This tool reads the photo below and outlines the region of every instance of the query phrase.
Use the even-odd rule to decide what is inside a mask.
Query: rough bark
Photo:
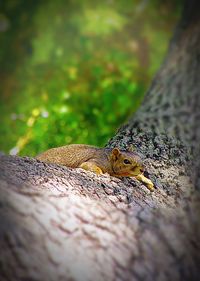
[[[198,1],[188,1],[184,17],[175,33],[165,62],[156,76],[141,108],[133,118],[119,130],[115,137],[109,142],[109,146],[125,147],[132,142],[138,151],[144,156],[149,176],[155,183],[157,188],[152,194],[140,183],[132,179],[118,179],[106,175],[100,176],[78,169],[71,169],[52,164],[47,164],[25,157],[0,156],[0,186],[1,190],[0,205],[1,220],[0,233],[0,280],[199,280],[198,268],[200,263],[199,192],[196,188],[197,182],[192,181],[192,174],[198,179],[192,160],[197,164],[199,128],[198,124],[200,100],[199,96],[200,82],[199,78],[200,68],[200,20],[197,13]]]

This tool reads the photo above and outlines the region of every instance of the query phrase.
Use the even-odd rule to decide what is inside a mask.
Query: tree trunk
[[[200,84],[200,19],[199,15],[200,5],[198,0],[187,1],[182,20],[176,30],[165,61],[155,78],[138,113],[125,125],[121,128],[108,145],[112,146],[127,147],[131,142],[144,157],[149,176],[158,188],[152,194],[140,183],[133,179],[126,178],[122,180],[105,175],[98,176],[80,169],[71,169],[52,164],[48,164],[26,157],[1,156],[0,167],[0,186],[1,190],[0,205],[1,220],[0,231],[0,280],[53,280],[199,280],[200,248],[200,221],[199,192],[197,188],[199,176],[197,170],[199,159],[199,145],[197,141],[200,137],[199,118],[200,98],[199,94]]]

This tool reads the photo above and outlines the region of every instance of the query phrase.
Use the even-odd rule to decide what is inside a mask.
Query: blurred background
[[[135,0],[109,0],[105,1],[85,0],[50,0],[46,1],[32,0],[9,0],[0,2],[0,111],[1,116],[0,135],[0,150],[6,153],[33,156],[51,147],[59,146],[71,143],[84,143],[102,146],[115,134],[116,130],[140,105],[151,80],[158,69],[165,56],[169,41],[180,14],[183,1]]]

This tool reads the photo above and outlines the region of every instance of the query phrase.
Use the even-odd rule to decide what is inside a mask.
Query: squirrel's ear
[[[130,144],[127,149],[129,152],[134,152],[136,149],[134,145],[132,144]]]
[[[112,151],[112,155],[117,159],[117,158],[120,154],[120,150],[118,148],[114,148]]]

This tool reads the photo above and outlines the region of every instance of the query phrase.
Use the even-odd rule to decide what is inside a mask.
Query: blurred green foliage
[[[162,61],[173,29],[180,13],[180,2],[136,0],[101,1],[87,0],[83,1],[73,0],[68,1],[62,0],[37,1],[14,0],[4,1],[0,14],[0,55],[1,75],[0,79],[1,103],[0,150],[13,154],[34,155],[48,148],[71,143],[86,143],[102,146],[115,132],[117,127],[126,120],[138,107],[142,100],[146,89]]]

